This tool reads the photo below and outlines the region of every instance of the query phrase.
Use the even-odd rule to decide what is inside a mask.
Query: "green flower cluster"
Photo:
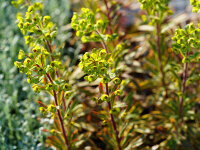
[[[53,120],[56,114],[56,111],[57,109],[55,105],[51,104],[47,107],[46,105],[45,107],[43,106],[39,108],[40,112],[44,115],[47,115],[49,112],[51,115],[51,117]]]
[[[103,83],[107,83],[109,82],[111,78],[110,78],[108,73],[109,69],[110,68],[111,68],[113,64],[112,62],[112,58],[110,53],[106,53],[106,50],[104,49],[93,49],[91,53],[91,54],[87,52],[83,55],[81,59],[79,64],[79,68],[87,74],[89,75],[84,78],[88,81],[91,82],[92,82],[98,78],[101,78],[101,82]]]
[[[20,14],[17,15],[18,22],[18,26],[23,34],[27,36],[25,36],[25,38],[26,44],[30,44],[30,46],[33,46],[37,44],[41,44],[45,38],[46,41],[47,39],[48,41],[49,39],[50,43],[55,36],[57,32],[56,33],[56,29],[53,24],[50,20],[50,16],[45,16],[42,18],[39,14],[38,12],[42,9],[42,4],[38,2],[34,3],[28,7],[25,17],[21,17],[23,16]],[[32,35],[34,32],[34,36]],[[27,35],[25,34],[29,34]]]
[[[27,76],[27,81],[28,83],[33,84],[33,91],[37,93],[40,93],[41,89],[48,90],[46,91],[52,92],[52,90],[54,90],[58,89],[58,87],[64,91],[65,92],[71,90],[71,86],[69,84],[62,80],[58,79],[54,81],[52,82],[54,83],[45,83],[45,81],[47,78],[47,74],[51,75],[51,74],[56,72],[56,69],[61,67],[61,65],[60,61],[55,60],[50,62],[50,63],[48,66],[46,63],[48,55],[49,57],[49,52],[43,47],[41,47],[38,45],[31,50],[32,52],[27,55],[29,56],[25,56],[25,54],[23,50],[20,50],[19,52],[18,59],[24,59],[23,63],[18,61],[14,62],[14,65],[19,68],[19,71],[26,74]],[[45,85],[40,85],[39,83],[43,84]]]
[[[150,19],[151,20],[150,24],[154,24],[161,21],[165,14],[167,14],[168,15],[172,13],[168,6],[170,0],[138,0],[141,5],[141,9],[146,10],[148,14],[148,16],[150,16],[149,20]]]
[[[107,23],[100,19],[96,21],[95,22],[95,17],[94,13],[87,8],[82,8],[81,11],[82,11],[80,15],[78,15],[75,11],[71,20],[71,24],[72,28],[76,31],[76,35],[79,37],[81,37],[81,41],[84,43],[89,42],[98,42],[103,40],[107,42],[109,42],[115,39],[118,36],[115,34],[112,35],[106,34],[107,35],[101,34],[100,34],[99,30],[100,31],[103,33],[104,33],[107,25]]]
[[[11,1],[11,3],[13,6],[17,7],[25,2],[23,1],[25,0],[19,0],[15,1]]]
[[[27,75],[27,82],[31,84],[34,92],[39,93],[43,90],[48,91],[53,96],[53,90],[61,90],[65,92],[66,97],[69,97],[69,93],[71,93],[71,86],[63,80],[59,79],[60,78],[55,79],[56,70],[62,67],[61,62],[54,56],[57,54],[52,54],[51,46],[50,44],[56,34],[56,30],[53,26],[53,24],[50,20],[50,16],[45,16],[42,18],[36,11],[42,10],[42,4],[37,2],[29,6],[26,13],[25,18],[24,18],[19,15],[17,17],[19,21],[18,25],[24,35],[26,34],[25,39],[26,43],[30,45],[31,51],[28,55],[25,55],[25,52],[22,50],[19,51],[18,58],[21,62],[18,61],[14,62],[14,65],[19,68],[19,71]],[[48,50],[45,48],[48,47]],[[50,57],[51,54],[51,59]]]
[[[184,63],[193,61],[199,61],[199,56],[200,52],[192,52],[192,49],[199,49],[200,47],[200,42],[199,38],[200,30],[199,28],[195,28],[194,24],[192,23],[185,25],[185,29],[176,29],[174,37],[172,37],[172,40],[176,42],[173,45],[173,51],[178,54],[180,52],[183,57],[182,62]],[[198,26],[200,27],[200,23]]]
[[[190,0],[190,2],[193,7],[193,12],[198,12],[199,14],[200,2],[199,0]]]

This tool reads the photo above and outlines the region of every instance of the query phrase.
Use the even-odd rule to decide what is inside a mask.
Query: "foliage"
[[[45,125],[46,124],[41,125],[43,121],[40,117],[39,106],[36,100],[41,98],[34,94],[31,90],[24,77],[24,75],[20,74],[16,68],[13,64],[16,59],[19,49],[23,49],[26,51],[27,47],[24,43],[23,38],[16,24],[16,15],[18,10],[14,9],[10,1],[1,1],[0,4],[1,9],[0,14],[1,21],[0,26],[1,33],[0,38],[0,58],[1,62],[0,67],[0,77],[1,75],[0,84],[0,101],[1,105],[0,120],[0,131],[1,135],[0,137],[1,149],[47,149],[44,142],[46,138],[46,134],[43,131],[44,128],[48,129],[49,127]],[[66,18],[66,20],[69,15],[69,9],[64,9],[63,5],[58,5],[60,4],[54,0],[54,4],[50,5],[49,9],[45,9],[44,13],[50,11],[51,16],[56,17],[54,7],[64,10],[61,16]],[[67,39],[65,38],[57,40],[58,42]],[[62,26],[62,22],[60,20],[59,24]],[[58,35],[62,35],[59,33],[62,31],[58,31]],[[41,122],[40,124],[39,119]]]
[[[71,22],[71,26],[75,33],[81,40],[84,43],[80,52],[79,39],[66,32],[73,39],[66,41],[70,43],[67,48],[59,36],[57,36],[60,27],[55,25],[49,15],[43,16],[42,12],[44,9],[42,3],[29,1],[19,1],[11,2],[17,6],[21,5],[26,9],[26,13],[17,16],[18,20],[18,26],[24,35],[25,41],[29,46],[28,53],[19,49],[18,60],[14,63],[19,69],[19,71],[27,75],[27,82],[31,85],[34,92],[40,94],[43,98],[38,102],[40,105],[40,111],[44,117],[53,120],[53,124],[47,123],[51,130],[47,131],[49,136],[46,141],[49,146],[53,146],[59,149],[122,149],[126,150],[137,149],[198,149],[200,128],[199,125],[199,88],[198,84],[199,80],[199,41],[198,37],[199,29],[194,23],[187,24],[184,28],[180,27],[176,29],[178,25],[183,23],[182,19],[178,20],[178,16],[175,15],[171,16],[172,12],[169,6],[169,0],[138,0],[141,5],[141,10],[139,14],[141,18],[137,18],[137,22],[128,29],[119,22],[124,16],[120,13],[122,9],[128,7],[129,1],[120,2],[118,1],[85,1],[81,3],[85,5],[80,12],[75,12],[72,17]],[[76,50],[72,57],[60,55],[61,50],[64,54],[72,45],[76,45],[72,48]],[[199,11],[198,1],[191,1],[195,13]],[[82,7],[74,5],[75,9]],[[48,93],[47,100],[43,100]]]

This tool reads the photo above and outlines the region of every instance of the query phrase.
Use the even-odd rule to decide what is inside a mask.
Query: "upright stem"
[[[179,113],[180,119],[182,117],[183,105],[183,99],[185,92],[186,87],[187,73],[188,63],[184,63],[184,70],[183,75],[182,90],[182,95],[179,100]]]
[[[46,39],[46,43],[50,53],[52,54],[53,51],[52,50],[50,42],[47,40]],[[64,113],[66,110],[66,103],[64,97],[64,92],[62,95],[62,100],[64,108]],[[55,61],[54,60],[52,56],[51,54],[51,61]],[[57,71],[56,72],[57,77],[59,77],[59,75]]]
[[[111,105],[110,101],[108,102],[109,114],[111,119],[112,125],[115,133],[116,141],[117,139],[118,150],[121,150],[120,141],[119,137],[118,136],[119,133],[117,129],[116,123],[114,119],[113,114],[110,113],[110,112],[112,108],[111,109]],[[109,95],[108,83],[104,84],[106,85],[106,94]]]
[[[165,89],[166,95],[167,97],[167,88],[165,80],[165,74],[163,69],[162,60],[161,48],[160,41],[160,31],[161,33],[160,25],[158,22],[156,25],[156,31],[157,37],[156,44],[158,55],[158,59],[159,67],[161,72],[162,78],[162,85],[163,85]]]
[[[66,150],[70,150],[70,148],[66,133],[64,126],[64,124],[61,114],[60,109],[57,109],[57,112],[60,123],[61,129],[62,129],[62,133],[64,137],[65,142]],[[55,90],[53,90],[54,97],[54,101],[56,108],[58,106],[57,95]],[[47,76],[50,82],[53,83],[53,81],[48,73],[46,73]]]
[[[106,15],[108,19],[108,28],[109,26],[108,30],[109,28],[109,33],[112,34],[113,34],[113,32],[111,26],[111,22],[110,13],[110,9],[109,9],[107,0],[104,0],[104,2],[106,6],[107,11]]]
[[[108,48],[105,42],[101,36],[101,35],[97,29],[96,32],[101,38],[102,38],[101,43],[104,48],[105,49],[108,54],[109,52]]]

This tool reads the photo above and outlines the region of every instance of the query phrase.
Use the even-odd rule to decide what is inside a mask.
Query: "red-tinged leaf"
[[[90,113],[99,114],[99,112],[94,111],[90,111],[92,112]]]
[[[50,132],[46,129],[42,129],[41,131],[46,132]]]
[[[87,121],[89,121],[90,123],[91,119],[91,115],[88,115],[87,117]]]
[[[54,122],[55,128],[59,131],[61,132],[60,123],[57,118],[58,117],[55,117]]]
[[[47,78],[45,76],[43,79],[43,83],[45,86],[48,82]]]
[[[43,107],[47,108],[47,106],[43,103],[40,101],[38,101],[38,104]]]
[[[72,143],[76,142],[77,140],[78,142],[78,139],[74,139],[73,141],[72,139]]]
[[[58,104],[61,105],[63,96],[63,91],[62,91],[58,93]]]
[[[61,144],[57,137],[53,136],[49,136],[47,140],[46,139],[46,143],[47,143],[54,146],[55,147],[61,150],[63,149],[63,147],[62,142]]]
[[[100,82],[99,85],[99,90],[101,94],[104,94],[104,90],[103,83]]]

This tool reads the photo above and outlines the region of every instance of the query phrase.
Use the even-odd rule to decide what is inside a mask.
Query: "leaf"
[[[144,136],[142,135],[141,137],[136,140],[138,141],[134,141],[137,139],[135,137],[130,143],[124,150],[132,150],[143,144],[143,142]]]
[[[99,91],[101,95],[105,93],[104,90],[103,83],[100,82],[99,85]]]

